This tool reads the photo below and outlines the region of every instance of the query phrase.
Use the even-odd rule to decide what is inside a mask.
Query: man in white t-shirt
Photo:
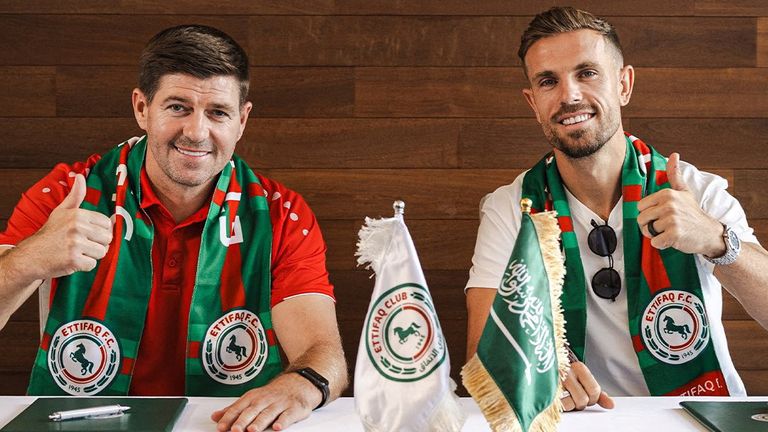
[[[559,6],[536,16],[523,35],[519,52],[530,87],[522,90],[554,152],[513,182],[486,196],[481,205],[481,220],[466,293],[468,312],[468,359],[474,353],[521,224],[520,198],[533,198],[535,210],[558,210],[567,271],[563,297],[568,341],[577,358],[564,382],[563,404],[566,410],[580,410],[595,404],[612,409],[611,395],[745,395],[745,389],[731,361],[721,320],[722,304],[721,283],[761,325],[768,329],[768,275],[762,270],[768,266],[768,253],[759,245],[739,203],[726,191],[727,181],[679,160],[677,152],[665,158],[640,140],[624,132],[621,122],[621,108],[629,103],[634,82],[634,67],[625,64],[618,38],[611,24],[584,11]]]

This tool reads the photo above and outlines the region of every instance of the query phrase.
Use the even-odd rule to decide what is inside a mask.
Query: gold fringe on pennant
[[[550,286],[550,296],[552,311],[555,342],[557,349],[558,367],[560,374],[561,380],[565,379],[570,369],[570,363],[568,359],[565,324],[561,302],[562,288],[566,270],[559,240],[561,231],[557,222],[557,213],[553,211],[532,214],[531,218],[535,225],[542,255]],[[562,380],[558,386],[558,391],[555,398],[555,402],[560,412],[562,411],[560,396],[562,392]]]
[[[550,297],[552,308],[553,324],[559,371],[561,379],[567,375],[569,368],[565,336],[565,322],[560,298],[565,274],[564,259],[560,250],[559,240],[560,232],[555,211],[531,214],[536,230],[549,282]],[[462,381],[476,402],[493,432],[523,432],[515,412],[480,360],[476,353],[461,370]],[[551,404],[534,419],[528,432],[547,432],[556,431],[563,409],[560,397],[562,390],[562,381],[560,381]]]

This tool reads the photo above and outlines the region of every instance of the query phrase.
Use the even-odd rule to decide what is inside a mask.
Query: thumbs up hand
[[[720,256],[725,252],[725,245],[722,235],[724,229],[721,223],[704,212],[686,184],[679,167],[680,157],[678,153],[672,153],[667,161],[666,172],[670,187],[649,195],[638,202],[638,209],[639,213],[637,220],[643,235],[651,239],[651,244],[658,249],[665,249],[671,247],[685,253],[697,253],[713,257]]]
[[[112,225],[109,217],[100,213],[80,208],[86,194],[86,183],[83,175],[78,174],[68,195],[51,213],[45,224],[33,235],[26,239],[17,246],[16,254],[24,256],[36,279],[46,279],[69,275],[79,271],[91,271],[96,265],[97,261],[105,256],[112,239]]]

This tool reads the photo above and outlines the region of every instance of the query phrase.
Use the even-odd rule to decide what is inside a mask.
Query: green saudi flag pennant
[[[510,258],[492,306],[476,353],[462,369],[463,383],[476,402],[494,432],[521,431],[555,431],[560,418],[561,371],[565,374],[568,366],[564,337],[564,322],[560,305],[560,297],[565,270],[558,240],[560,233],[555,212],[530,214],[530,200],[524,198],[521,203],[523,210],[521,227]]]

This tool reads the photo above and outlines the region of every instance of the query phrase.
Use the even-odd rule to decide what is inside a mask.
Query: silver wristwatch
[[[723,236],[726,247],[726,251],[721,257],[712,258],[704,255],[704,258],[716,265],[728,265],[734,262],[737,258],[741,249],[741,243],[739,238],[733,229],[723,224],[724,229]]]

